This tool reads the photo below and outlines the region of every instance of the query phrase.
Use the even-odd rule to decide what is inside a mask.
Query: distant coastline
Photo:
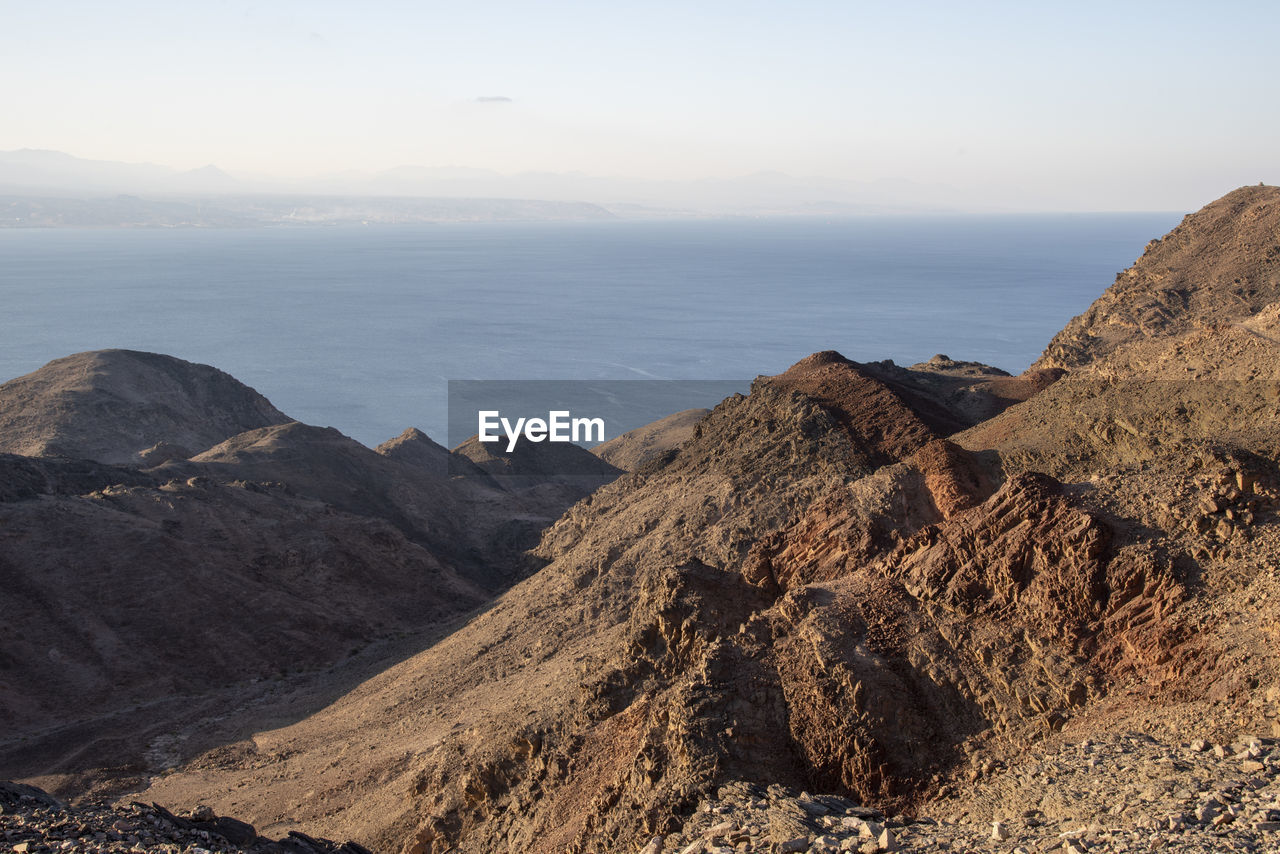
[[[358,196],[222,195],[214,197],[122,194],[93,196],[71,196],[0,192],[0,228],[217,228],[238,227],[420,224],[464,222],[577,222],[614,219],[614,214],[597,205],[581,202],[510,199],[408,198]]]

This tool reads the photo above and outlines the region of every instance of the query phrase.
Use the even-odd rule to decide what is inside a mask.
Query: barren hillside
[[[143,453],[159,445],[169,446],[166,455],[188,456],[244,431],[290,421],[259,394],[218,369],[163,355],[126,350],[104,350],[77,354],[53,361],[38,370],[0,385],[0,452],[37,456],[56,456],[91,459],[108,463],[138,464],[144,460]]]
[[[544,532],[532,557],[543,566],[446,638],[368,679],[304,720],[254,731],[149,779],[132,798],[238,816],[272,837],[294,828],[392,853],[805,851],[954,850],[1275,850],[1280,821],[1280,585],[1273,572],[1280,552],[1280,302],[1273,264],[1279,189],[1243,188],[1191,215],[1052,342],[1040,364],[1018,378],[941,356],[921,365],[858,364],[825,350],[719,404],[678,444],[575,504]],[[243,466],[267,428],[188,464]]]

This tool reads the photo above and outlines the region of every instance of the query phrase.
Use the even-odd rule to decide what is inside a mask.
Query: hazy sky
[[[1242,183],[1280,182],[1280,110],[1276,109],[1275,33],[1280,30],[1280,2],[892,2],[668,0],[368,2],[73,2],[0,0],[0,150],[46,147],[89,158],[153,162],[186,169],[213,162],[229,172],[298,176],[351,169],[380,170],[404,164],[557,171],[649,178],[725,177],[765,170],[859,180],[899,178],[985,192],[1043,207],[1191,209]]]

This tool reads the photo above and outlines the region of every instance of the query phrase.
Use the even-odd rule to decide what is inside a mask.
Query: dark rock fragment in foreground
[[[0,780],[0,847],[24,854],[58,851],[93,852],[170,852],[176,850],[255,854],[373,854],[355,842],[339,843],[294,831],[280,841],[261,837],[252,825],[234,818],[216,815],[207,807],[198,807],[187,817],[176,815],[160,805],[136,803],[113,807],[101,804],[68,806],[37,787]]]

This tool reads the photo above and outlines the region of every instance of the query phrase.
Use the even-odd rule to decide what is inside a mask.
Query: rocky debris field
[[[71,808],[36,787],[0,781],[0,850],[23,854],[46,854],[50,852],[73,852],[77,854],[107,854],[139,852],[165,852],[169,854],[216,854],[220,852],[244,852],[248,854],[371,854],[368,850],[352,842],[340,844],[295,832],[279,841],[262,838],[251,825],[228,817],[217,817],[208,807],[198,807],[187,816],[178,816],[159,806],[134,803],[126,806],[84,805]]]
[[[941,851],[1081,854],[1085,852],[1280,852],[1280,740],[1243,735],[1232,744],[1214,744],[1203,739],[1172,745],[1141,734],[1121,734],[1063,745],[1052,753],[1028,754],[1017,766],[991,769],[980,781],[964,785],[962,793],[932,804],[926,816],[888,816],[841,797],[809,794],[776,786],[734,783],[720,787],[714,799],[704,801],[676,833],[650,839],[640,854],[725,854],[751,852],[826,854],[833,852]]]

